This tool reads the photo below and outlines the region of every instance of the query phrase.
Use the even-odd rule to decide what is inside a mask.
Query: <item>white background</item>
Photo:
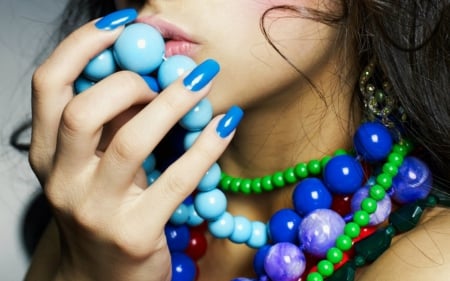
[[[9,137],[12,131],[23,121],[30,117],[30,78],[35,66],[34,61],[37,54],[48,41],[49,36],[55,26],[54,22],[67,1],[58,0],[0,0],[0,138],[0,281],[7,281],[22,280],[28,265],[28,259],[23,246],[21,228],[24,213],[33,196],[38,192],[38,184],[29,167],[26,155],[18,153],[9,146]]]

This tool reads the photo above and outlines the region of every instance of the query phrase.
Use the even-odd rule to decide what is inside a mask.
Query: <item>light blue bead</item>
[[[142,167],[146,173],[147,174],[151,173],[155,168],[156,164],[156,159],[154,154],[150,154],[144,161],[142,165]]]
[[[227,238],[233,233],[234,227],[234,218],[230,213],[226,212],[225,212],[216,220],[211,222],[208,224],[208,228],[211,234],[215,237],[221,239]]]
[[[154,170],[150,172],[147,176],[147,183],[148,185],[152,185],[159,177],[161,175],[160,171],[156,170]]]
[[[113,50],[116,61],[121,68],[135,72],[142,75],[149,74],[158,68],[162,61],[164,56],[165,48],[164,40],[160,33],[154,28],[146,24],[140,23],[135,23],[126,27],[114,44]]]
[[[76,94],[79,94],[83,92],[88,89],[96,83],[83,77],[80,77],[76,79],[74,83],[74,89]]]
[[[180,225],[186,223],[189,217],[189,212],[188,207],[184,204],[180,204],[177,208],[172,215],[169,222],[175,225]]]
[[[214,220],[221,216],[226,210],[227,206],[227,200],[225,194],[221,190],[217,189],[213,189],[213,190],[205,192],[199,192],[196,196],[194,202],[195,208],[200,217],[204,218],[204,219],[209,221]]]
[[[263,223],[258,221],[253,221],[251,226],[252,232],[250,237],[246,244],[250,247],[256,249],[261,247],[267,244],[268,238],[267,228],[266,224]]]
[[[248,241],[252,233],[252,226],[250,221],[246,218],[242,216],[236,216],[234,219],[234,228],[233,232],[229,238],[232,242],[237,243],[244,243]]]
[[[204,219],[199,216],[193,204],[187,206],[188,210],[188,215],[189,213],[188,219],[186,223],[190,226],[197,226],[203,223],[204,221]]]
[[[110,49],[106,49],[92,59],[88,63],[83,71],[84,76],[89,79],[93,81],[98,81],[114,73],[117,69],[112,50]]]
[[[213,111],[212,106],[208,99],[204,98],[181,119],[179,123],[183,127],[188,130],[193,131],[197,131],[202,129],[208,124],[211,119],[213,115]]]
[[[213,189],[217,187],[221,179],[221,171],[220,166],[216,163],[214,163],[211,167],[206,173],[198,185],[197,189],[200,191],[208,191]]]
[[[158,70],[158,74],[157,76],[160,87],[164,89],[167,87],[182,75],[190,71],[195,68],[196,64],[194,60],[189,57],[181,55],[175,55],[170,57],[163,61]]]
[[[202,131],[196,131],[192,132],[189,132],[185,134],[183,145],[185,150],[188,150],[193,144],[199,136],[200,135]]]

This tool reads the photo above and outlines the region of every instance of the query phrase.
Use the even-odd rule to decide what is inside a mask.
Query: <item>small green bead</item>
[[[307,165],[309,173],[313,175],[319,175],[321,172],[321,164],[319,160],[314,159],[310,161],[309,161]]]
[[[388,174],[392,176],[393,176],[397,175],[398,171],[398,167],[394,165],[391,163],[388,162],[384,164],[382,169],[384,173]]]
[[[363,210],[359,210],[355,212],[353,216],[353,221],[359,225],[361,227],[367,226],[370,220],[370,216],[369,215],[366,211]]]
[[[253,192],[253,193],[258,194],[262,193],[261,180],[261,178],[257,178],[253,179],[251,184],[251,188]]]
[[[388,157],[388,161],[387,162],[392,164],[396,166],[396,167],[400,167],[403,162],[403,156],[400,154],[393,152],[391,153],[390,153]]]
[[[392,176],[388,174],[384,173],[382,173],[378,175],[376,179],[377,184],[378,184],[384,188],[386,190],[388,190],[392,185]]]
[[[335,247],[331,247],[327,252],[326,256],[328,261],[329,261],[333,264],[336,264],[342,261],[343,257],[343,252],[339,249]]]
[[[294,171],[295,171],[295,175],[300,179],[306,178],[308,175],[308,171],[307,164],[305,163],[300,163],[298,164],[297,164]]]
[[[307,277],[306,281],[322,281],[324,280],[322,275],[320,273],[316,272],[312,272],[308,274]]]
[[[331,156],[326,156],[322,158],[321,163],[321,168],[324,169],[325,167],[332,158]]]
[[[414,149],[414,147],[413,143],[409,140],[403,139],[401,143],[401,145],[405,147],[407,151],[407,155],[408,154]]]
[[[232,179],[231,177],[223,174],[220,184],[220,186],[221,186],[223,190],[229,190],[230,188],[230,186]]]
[[[233,178],[235,179],[232,179],[230,186],[230,190],[235,193],[239,192],[240,184],[241,186],[242,179],[238,178]]]
[[[283,173],[281,172],[275,172],[272,176],[272,183],[275,187],[279,188],[285,186],[285,182],[283,177]]]
[[[346,155],[347,153],[348,152],[344,149],[340,149],[336,150],[334,154],[335,156]]]
[[[284,178],[285,181],[290,184],[296,183],[298,181],[294,171],[294,169],[295,168],[291,167],[287,169],[286,169],[283,174]]]
[[[269,174],[268,176],[264,176],[261,180],[261,186],[264,191],[272,191],[274,189],[273,186],[272,182],[272,178]]]
[[[240,191],[245,194],[251,194],[252,190],[251,186],[252,182],[252,180],[250,179],[243,179],[240,185]]]
[[[343,234],[339,236],[338,237],[336,240],[336,247],[339,249],[344,252],[348,250],[352,247],[352,238],[347,235]]]
[[[344,228],[344,233],[351,238],[355,238],[359,236],[361,231],[360,227],[357,223],[353,222],[350,222],[346,224]]]
[[[373,214],[376,211],[377,207],[377,201],[371,198],[365,198],[361,203],[361,209],[365,211],[369,214]]]
[[[385,189],[381,186],[376,184],[371,187],[370,186],[369,193],[370,197],[377,201],[383,200],[386,194],[386,192]]]
[[[323,276],[327,277],[332,275],[334,271],[334,267],[332,263],[330,261],[326,260],[321,260],[317,265],[317,271]]]
[[[394,144],[392,151],[401,155],[404,157],[408,154],[408,148],[406,146],[399,144]]]

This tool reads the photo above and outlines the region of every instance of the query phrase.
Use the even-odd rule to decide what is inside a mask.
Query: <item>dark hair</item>
[[[294,11],[302,17],[320,21],[327,24],[342,27],[340,32],[342,47],[352,43],[353,50],[357,51],[358,61],[356,66],[361,71],[371,57],[375,57],[378,66],[391,82],[394,94],[404,109],[409,119],[405,126],[406,134],[426,150],[430,159],[429,163],[433,168],[437,186],[442,190],[450,191],[450,154],[450,31],[450,0],[410,0],[406,1],[386,0],[341,0],[338,12],[319,11],[291,6],[279,6],[272,9],[286,9]],[[101,16],[114,10],[113,1],[97,0],[70,0],[62,16],[60,34],[64,36],[88,20]],[[24,129],[23,125],[11,136],[11,144],[19,149],[27,149],[27,146],[19,143],[20,132]],[[145,1],[135,0],[132,4],[138,8]],[[264,16],[261,21],[263,27]]]

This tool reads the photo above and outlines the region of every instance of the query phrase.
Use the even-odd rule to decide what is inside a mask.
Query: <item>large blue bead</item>
[[[297,213],[301,216],[305,216],[314,210],[319,209],[326,209],[331,207],[332,201],[332,196],[322,181],[317,178],[306,178],[299,183],[294,190],[292,197],[294,207]]]
[[[360,155],[365,159],[370,162],[380,161],[386,158],[392,149],[393,141],[392,137],[390,133],[386,127],[380,123],[376,122],[368,122],[361,125],[358,129],[354,137],[354,145],[357,152]]]
[[[399,169],[397,175],[393,179],[392,187],[393,191],[392,198],[397,202],[402,204],[415,202],[415,201],[426,198],[432,187],[432,176],[430,170],[424,162],[414,157],[406,157]]]
[[[165,227],[165,233],[168,246],[170,251],[174,252],[175,251],[183,251],[188,247],[190,239],[190,234],[189,229],[186,225],[174,226],[176,225],[167,224]]]
[[[253,262],[253,268],[255,272],[258,276],[265,275],[264,265],[264,261],[268,251],[269,250],[271,246],[270,245],[266,245],[258,249],[254,257]]]
[[[170,57],[163,61],[158,70],[158,76],[157,74],[159,84],[162,89],[164,89],[167,87],[182,75],[194,69],[196,65],[195,61],[190,58],[186,56],[180,55],[175,55]]]
[[[126,27],[114,44],[113,49],[114,55],[117,63],[121,68],[135,72],[142,75],[148,74],[157,69],[163,60],[165,49],[164,39],[156,29],[146,24],[140,23],[135,23]]]
[[[84,76],[93,81],[98,81],[112,74],[116,71],[117,67],[114,58],[113,53],[111,49],[106,49],[92,59],[90,61],[87,65],[83,71]]]
[[[269,229],[270,237],[273,243],[283,242],[298,243],[298,228],[300,224],[302,219],[296,212],[289,208],[285,208],[278,211],[270,218],[269,223]]]
[[[171,253],[172,276],[172,281],[194,281],[197,275],[197,271],[195,263],[190,257],[183,253],[175,252],[177,253]]]
[[[347,195],[353,193],[360,188],[363,182],[364,176],[363,169],[361,165],[355,158],[348,155],[340,155],[332,158],[327,164],[324,169],[323,175],[323,179],[325,184],[331,192],[342,195]]]
[[[204,98],[196,105],[180,120],[179,124],[186,129],[191,131],[195,131],[203,129],[209,122],[212,118],[213,114],[213,109],[211,104],[207,98]]]
[[[74,83],[74,90],[76,94],[79,94],[85,91],[94,85],[95,85],[95,81],[91,81],[84,77],[81,76],[77,78]]]

